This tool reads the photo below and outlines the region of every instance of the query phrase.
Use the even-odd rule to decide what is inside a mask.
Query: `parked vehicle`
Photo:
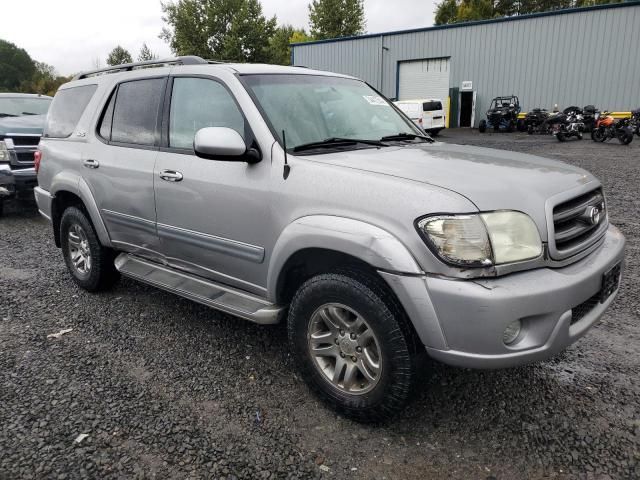
[[[127,65],[79,75],[56,93],[42,141],[36,195],[40,211],[52,222],[54,242],[61,248],[71,279],[88,292],[106,289],[124,275],[259,324],[287,321],[290,355],[311,388],[332,407],[358,420],[379,421],[402,408],[423,371],[419,367],[424,356],[453,365],[477,368],[509,367],[551,357],[573,343],[598,321],[617,294],[626,239],[609,221],[601,182],[585,170],[564,163],[518,153],[435,142],[366,83],[352,77],[302,68],[243,64],[212,64],[195,56]]]
[[[594,128],[591,133],[591,138],[597,142],[604,142],[616,137],[621,144],[627,145],[632,142],[634,134],[630,118],[621,119],[617,121],[607,112],[598,112],[595,116],[596,123]]]
[[[47,96],[15,93],[0,93],[0,216],[3,211],[4,201],[17,195],[32,197],[33,187],[37,184],[36,173],[34,169],[34,154],[41,137],[46,115],[52,98]]]
[[[491,105],[487,113],[487,119],[480,120],[479,127],[479,132],[484,133],[489,127],[496,131],[500,131],[513,132],[517,125],[517,117],[521,110],[518,97],[512,94],[511,96],[497,97],[492,100]]]
[[[640,108],[631,112],[632,114],[630,122],[630,125],[632,129],[636,135],[640,136]]]
[[[549,132],[548,125],[546,121],[549,117],[549,113],[546,109],[534,108],[529,112],[525,115],[524,122],[524,131],[527,131],[528,134],[548,134]]]
[[[583,121],[582,110],[576,107],[571,107],[560,113],[555,114],[552,122],[551,123],[551,133],[555,136],[558,141],[563,142],[572,137],[576,138],[580,140],[583,138],[584,125]]]
[[[442,99],[419,99],[417,100],[407,100],[394,102],[396,106],[421,128],[430,134],[437,135],[440,131],[446,127],[446,120]]]
[[[586,105],[582,110],[584,129],[585,132],[591,132],[595,126],[595,115],[598,109],[593,105]]]

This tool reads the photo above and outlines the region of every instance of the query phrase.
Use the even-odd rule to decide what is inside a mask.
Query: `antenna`
[[[287,179],[290,173],[291,168],[288,162],[287,149],[286,136],[285,129],[284,131],[283,129],[282,134],[284,153],[284,164],[283,179]]]

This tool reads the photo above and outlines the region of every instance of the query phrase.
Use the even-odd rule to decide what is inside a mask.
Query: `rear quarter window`
[[[97,85],[93,84],[64,89],[59,91],[55,96],[48,113],[44,134],[45,137],[54,138],[67,138],[72,134],[79,120],[92,97],[97,89]]]
[[[442,110],[442,103],[439,101],[432,101],[428,102],[423,103],[423,111],[427,112],[429,111],[433,111]]]

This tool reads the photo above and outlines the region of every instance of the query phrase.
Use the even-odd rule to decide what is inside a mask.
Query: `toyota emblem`
[[[592,225],[596,225],[599,223],[601,214],[600,209],[596,206],[594,206],[589,209],[588,213],[588,217]]]

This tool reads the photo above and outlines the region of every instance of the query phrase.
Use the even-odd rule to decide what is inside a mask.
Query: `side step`
[[[261,324],[273,324],[278,323],[284,307],[273,304],[257,296],[186,273],[123,252],[115,260],[116,269],[123,275],[154,286],[221,311]]]

